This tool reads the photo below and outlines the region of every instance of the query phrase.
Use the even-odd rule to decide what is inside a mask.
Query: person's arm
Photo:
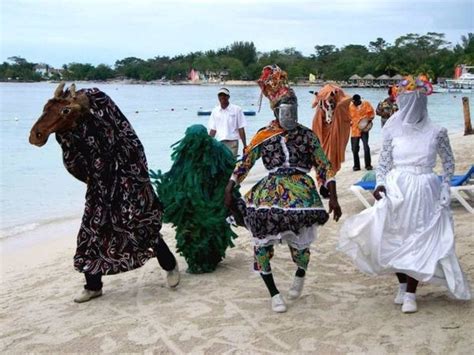
[[[238,111],[238,117],[237,122],[238,126],[238,130],[240,138],[242,141],[244,149],[245,149],[246,145],[246,141],[245,128],[247,126],[247,122],[245,117],[243,113],[243,111],[239,106]]]
[[[338,203],[337,192],[336,187],[335,174],[328,159],[321,146],[318,138],[313,134],[313,162],[316,172],[316,177],[319,183],[325,186],[329,191],[329,214],[333,213],[333,217],[335,221],[338,221],[342,214],[341,208]]]
[[[245,150],[246,146],[246,137],[245,130],[242,126],[242,128],[239,128],[239,135],[241,140],[243,144],[243,151]]]
[[[208,121],[208,126],[209,134],[211,137],[215,137],[216,133],[216,129],[215,120],[214,109],[211,113],[211,114]]]
[[[376,109],[376,113],[377,115],[383,117],[381,118],[386,118],[384,117],[385,115],[383,105],[384,105],[384,101],[380,101],[382,102],[379,102]]]
[[[224,200],[226,207],[231,208],[233,199],[232,195],[232,191],[235,185],[240,184],[246,177],[255,163],[261,156],[261,148],[262,147],[258,146],[243,155],[242,159],[238,162],[230,179],[226,187],[225,192]]]
[[[443,206],[449,206],[451,198],[450,188],[451,182],[455,169],[455,161],[446,128],[442,128],[437,136],[437,153],[441,159],[443,170],[442,182],[440,196],[440,204]]]
[[[366,110],[365,117],[369,119],[370,120],[374,119],[375,115],[374,109],[373,108],[371,104],[367,101],[365,101]]]
[[[383,142],[382,149],[379,158],[378,165],[376,171],[376,187],[373,194],[376,200],[380,200],[382,197],[379,193],[386,193],[385,186],[385,180],[386,176],[393,166],[393,159],[392,152],[393,148],[392,143],[392,139],[385,139]]]
[[[450,184],[453,175],[455,170],[455,162],[449,139],[446,128],[442,128],[438,134],[437,139],[437,152],[441,159],[443,170],[443,174],[442,179],[443,183]]]

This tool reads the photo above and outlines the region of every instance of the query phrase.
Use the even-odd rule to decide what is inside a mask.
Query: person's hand
[[[333,219],[337,222],[340,218],[342,215],[341,207],[340,206],[336,197],[330,197],[329,202],[329,214],[333,213]]]
[[[230,210],[233,204],[233,198],[232,191],[235,184],[235,182],[231,180],[230,180],[225,189],[224,199],[224,203],[227,208]]]
[[[451,195],[450,191],[450,187],[448,183],[442,183],[441,187],[440,196],[440,205],[443,207],[447,207],[450,205]]]
[[[384,186],[382,185],[381,185],[377,187],[373,193],[374,198],[378,201],[379,200],[383,198],[383,195],[382,197],[381,193],[386,194],[386,190]]]

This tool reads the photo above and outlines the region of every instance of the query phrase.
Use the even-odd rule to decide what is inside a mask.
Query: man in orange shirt
[[[369,102],[361,99],[360,95],[356,94],[352,97],[352,101],[349,107],[350,117],[351,115],[351,144],[354,160],[353,171],[360,171],[359,148],[361,138],[362,139],[364,150],[364,161],[366,170],[372,170],[371,161],[370,148],[368,144],[369,136],[369,130],[372,125],[372,120],[374,119],[375,113],[373,108]]]

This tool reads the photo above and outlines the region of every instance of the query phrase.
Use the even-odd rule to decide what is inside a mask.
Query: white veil
[[[401,93],[397,98],[397,103],[399,110],[393,114],[384,126],[382,130],[383,139],[389,139],[403,135],[409,135],[418,132],[428,132],[434,127],[428,115],[427,106],[427,96],[419,90]]]

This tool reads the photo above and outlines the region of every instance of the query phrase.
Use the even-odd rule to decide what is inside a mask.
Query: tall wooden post
[[[463,97],[462,100],[463,106],[464,120],[465,128],[464,135],[467,135],[474,134],[474,132],[471,125],[470,108],[469,105],[469,98],[467,97]]]

